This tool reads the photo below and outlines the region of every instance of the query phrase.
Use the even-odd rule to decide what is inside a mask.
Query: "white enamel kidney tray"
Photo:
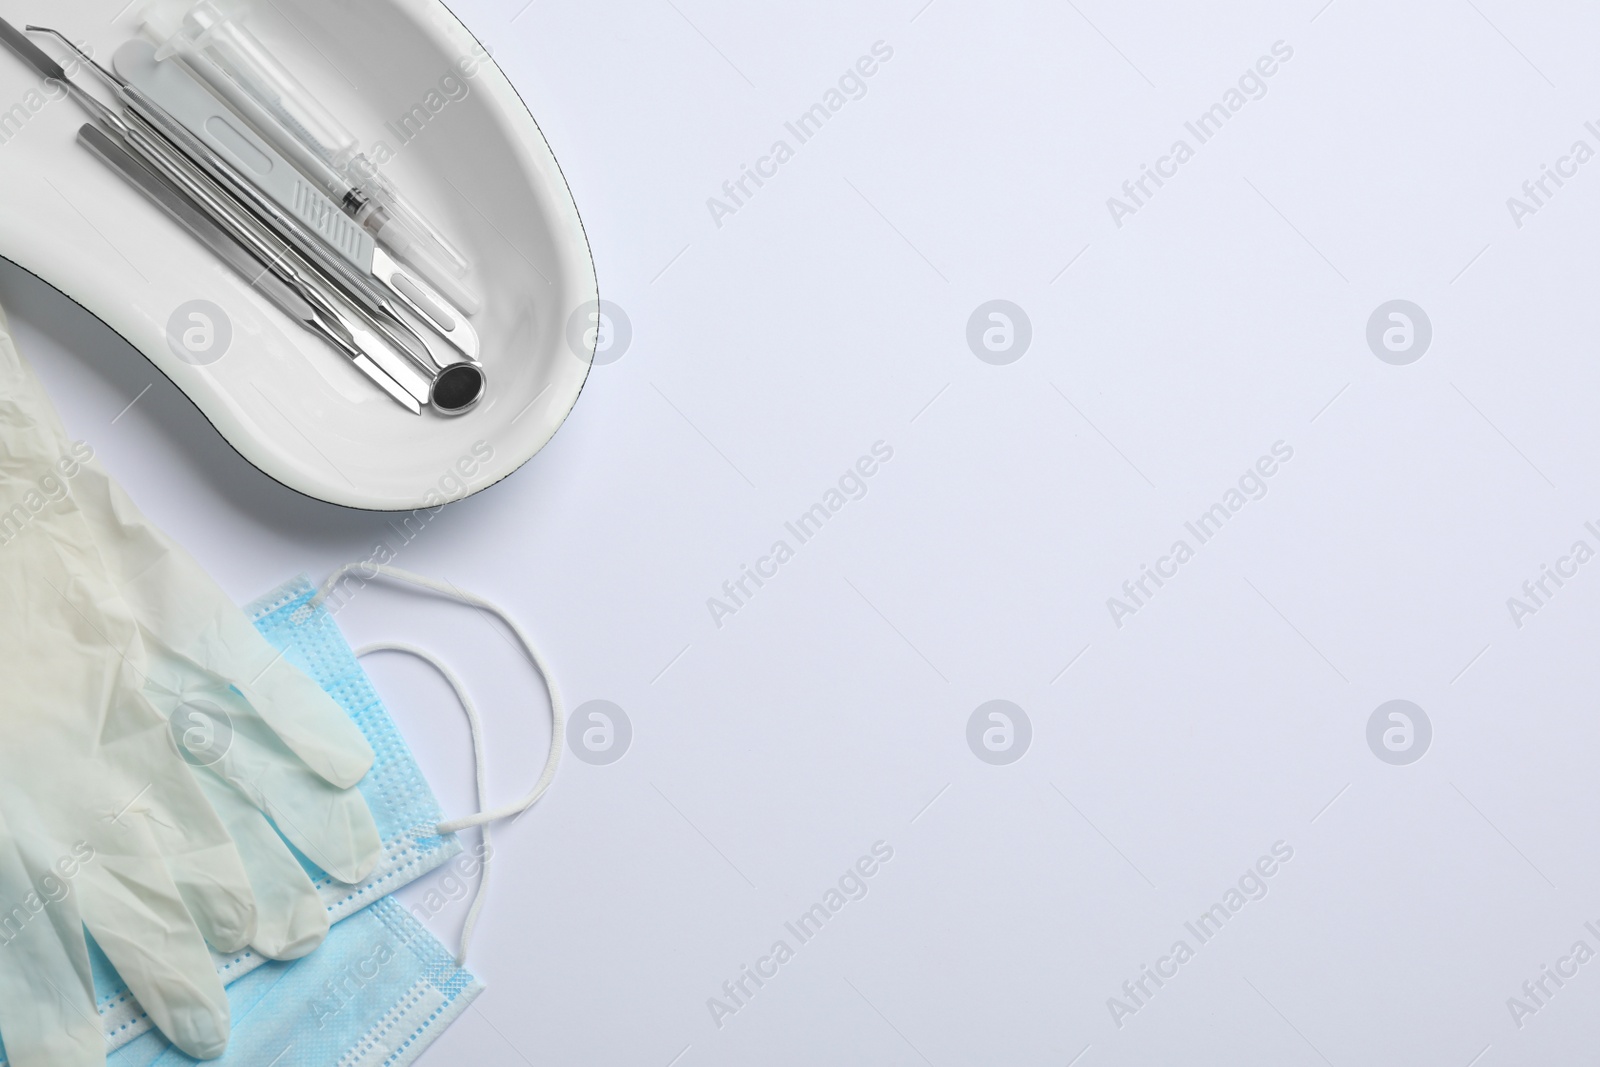
[[[185,392],[231,445],[264,473],[303,493],[336,504],[375,510],[407,510],[441,503],[452,495],[458,462],[474,468],[473,492],[506,477],[542,448],[574,406],[593,355],[568,342],[567,322],[598,297],[592,258],[575,205],[554,157],[523,101],[482,47],[439,0],[276,0],[253,6],[246,23],[359,138],[374,162],[471,260],[484,307],[471,319],[480,335],[489,391],[479,407],[460,417],[408,413],[320,339],[275,309],[168,217],[77,143],[77,130],[90,117],[10,52],[0,48],[0,253],[59,289],[125,337]],[[103,62],[140,31],[139,6],[122,0],[0,0],[0,15],[19,27],[30,22],[59,29]],[[223,356],[203,366],[179,357],[167,334],[175,313],[197,299],[223,308],[233,335]],[[75,79],[106,100],[91,71],[79,70]],[[37,37],[45,51],[65,59],[60,43]]]

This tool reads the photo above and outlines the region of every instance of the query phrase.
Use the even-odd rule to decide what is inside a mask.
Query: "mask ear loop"
[[[372,643],[355,650],[358,659],[377,652],[399,652],[412,656],[429,664],[449,683],[467,717],[473,745],[478,805],[481,811],[487,804],[486,762],[481,717],[459,677],[444,663],[426,650],[405,643]],[[483,850],[479,883],[462,929],[456,961],[458,966],[464,966],[477,923],[486,895],[494,853],[491,825],[485,824],[481,830]]]
[[[486,760],[481,717],[459,677],[446,665],[426,650],[404,643],[382,643],[365,646],[355,652],[358,657],[381,651],[395,651],[414,656],[430,664],[448,682],[466,714],[473,745],[479,814],[439,823],[435,831],[441,835],[481,826],[484,849],[480,882],[464,924],[457,959],[458,965],[464,965],[486,894],[493,860],[491,823],[522,814],[543,796],[554,779],[564,745],[565,717],[559,692],[552,674],[526,633],[508,613],[493,603],[448,585],[396,568],[374,563],[352,563],[340,568],[326,580],[311,601],[312,608],[322,601],[344,575],[358,568],[435,592],[439,595],[491,612],[505,623],[517,639],[546,686],[551,702],[552,730],[550,750],[541,776],[525,798],[489,811],[482,810],[487,804]]]

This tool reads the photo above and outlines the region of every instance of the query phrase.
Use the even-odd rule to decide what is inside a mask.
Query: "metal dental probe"
[[[321,279],[337,287],[372,328],[409,359],[431,380],[430,394],[423,399],[444,415],[464,414],[483,397],[485,381],[481,365],[473,357],[450,361],[439,359],[370,278],[360,274],[321,238],[288,214],[140,88],[101,66],[57,30],[29,25],[28,30],[50,34],[60,40],[114,90],[132,118],[142,121],[151,131],[197,167],[259,223],[319,271]],[[476,348],[476,334],[462,317],[456,320],[454,333],[465,337]],[[454,345],[460,338],[449,336]]]
[[[436,369],[444,370],[465,361],[440,359],[394,308],[391,296],[398,298],[477,368],[479,337],[463,314],[402,269],[382,248],[371,244],[371,260],[358,268],[332,247],[328,239],[271,196],[198,135],[201,127],[188,125],[170,110],[175,107],[193,117],[196,98],[217,109],[206,129],[234,118],[200,81],[175,61],[148,64],[147,77],[154,75],[154,81],[138,84],[96,62],[56,29],[29,25],[27,31],[52,35],[90,67],[114,90],[122,102],[152,125],[290,243],[333,277],[371,315],[386,316],[418,345]],[[263,140],[260,150],[270,154],[277,151]],[[328,201],[328,210],[337,214],[337,206]],[[155,99],[165,91],[167,100]]]
[[[373,363],[348,325],[331,306],[320,300],[314,289],[296,288],[262,263],[247,248],[170,183],[143,163],[125,143],[91,123],[80,127],[79,141],[170,215],[284,313],[325,338],[389,393],[393,398],[418,415],[422,404]]]
[[[251,250],[262,266],[318,311],[312,318],[293,316],[330,342],[388,394],[417,415],[427,401],[429,383],[408,361],[400,359],[364,331],[358,331],[312,284],[295,270],[287,256],[267,243],[223,205],[217,204],[198,181],[172,158],[175,153],[152,141],[143,131],[132,128],[94,96],[68,78],[63,68],[5,20],[0,18],[0,40],[45,77],[62,85],[87,112],[123,137],[145,157],[144,164],[161,173],[163,178],[199,195],[205,208],[213,213],[211,221],[230,237]],[[359,343],[363,338],[373,350],[352,352],[349,345]],[[253,284],[260,271],[251,271],[245,275]]]

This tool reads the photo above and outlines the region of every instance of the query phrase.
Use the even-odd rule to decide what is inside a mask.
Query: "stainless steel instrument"
[[[202,241],[277,307],[328,342],[390,396],[417,415],[426,403],[443,414],[461,414],[475,406],[485,392],[482,368],[471,355],[440,359],[379,289],[370,271],[364,276],[326,240],[280,207],[147,94],[98,65],[68,40],[67,45],[111,86],[125,107],[119,114],[71,80],[59,63],[1,18],[0,41],[46,77],[58,81],[101,126],[80,130],[81,142]],[[460,350],[466,336],[475,350],[476,336],[457,312],[452,330],[440,332]],[[434,309],[448,321],[452,308],[440,297]],[[424,312],[421,317],[437,330],[442,325]]]
[[[370,335],[353,323],[282,260],[265,262],[170,183],[139,160],[127,142],[90,123],[79,130],[79,141],[187,229],[280,310],[329,342],[398,402],[419,415],[430,391],[426,377],[411,367],[390,362],[386,368],[376,365],[368,351],[379,347]]]
[[[464,314],[420,276],[399,262],[322,191],[306,180],[293,165],[176,60],[157,62],[155,45],[136,39],[116,50],[111,67],[123,80],[116,88],[133,109],[152,112],[151,118],[171,118],[188,136],[173,130],[174,141],[256,212],[270,217],[326,269],[350,285],[372,310],[395,316],[389,300],[397,300],[431,327],[468,361],[479,358],[479,338]],[[54,31],[38,29],[56,35],[71,49],[76,47]],[[434,360],[443,366],[461,359]]]

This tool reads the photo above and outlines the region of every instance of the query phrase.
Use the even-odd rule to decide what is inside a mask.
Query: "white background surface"
[[[423,1064],[1441,1064],[1577,1063],[1600,1037],[1600,962],[1590,962],[1518,1026],[1506,1002],[1600,924],[1595,633],[1600,563],[1588,564],[1518,628],[1505,602],[1600,520],[1595,302],[1600,160],[1589,163],[1518,229],[1505,202],[1600,120],[1595,16],[1574,6],[1499,2],[978,5],[953,1],[734,5],[696,0],[458,3],[529,103],[570,180],[597,256],[602,295],[626,309],[634,339],[620,361],[597,368],[569,424],[528,468],[436,519],[398,561],[503,601],[539,636],[571,705],[611,699],[632,717],[633,748],[610,767],[568,760],[548,800],[500,836],[499,867],[472,964],[490,988]],[[393,535],[385,519],[297,498],[245,465],[131,348],[41,285],[7,268],[0,294],[63,415],[142,505],[244,602],[301,570],[318,577]],[[491,720],[495,796],[514,797],[536,773],[546,732],[527,668],[481,616],[373,586],[340,615],[351,641],[400,637],[439,647],[467,676]],[[444,688],[418,665],[384,660],[371,668],[450,813],[471,807],[468,743]],[[1294,458],[1134,616],[1117,628],[1105,603],[1281,439]],[[880,40],[894,58],[720,228],[705,203]],[[894,459],[720,629],[706,605],[879,440]],[[716,1024],[706,1002],[755,960],[877,840],[895,857],[736,1014]],[[1417,302],[1433,322],[1432,347],[1408,367],[1381,363],[1364,338],[1373,309],[1397,297]],[[995,297],[1015,301],[1032,320],[1032,347],[1010,366],[980,362],[964,339],[969,314]],[[1420,762],[1391,767],[1367,747],[1368,716],[1396,697],[1425,708],[1434,738]],[[974,708],[999,697],[1026,709],[1032,747],[1009,767],[977,760],[964,734]],[[1294,854],[1207,945],[1184,929],[1279,840]],[[1208,144],[1183,129],[1280,40],[1294,54]],[[1197,154],[1119,229],[1105,201],[1182,136]],[[1196,955],[1119,1027],[1106,1002],[1181,937]],[[435,924],[453,942],[462,906]]]

